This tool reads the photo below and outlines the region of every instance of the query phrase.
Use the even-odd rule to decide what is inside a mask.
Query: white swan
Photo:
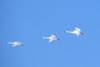
[[[23,43],[20,41],[12,41],[7,43],[9,44],[13,47],[21,46]]]
[[[47,37],[43,37],[43,39],[47,39],[49,42],[53,42],[57,40],[59,40],[56,35],[52,34],[51,35]]]
[[[83,34],[80,29],[81,28],[75,27],[76,28],[72,31],[65,30],[66,34],[67,33],[73,34],[77,36],[83,35]]]

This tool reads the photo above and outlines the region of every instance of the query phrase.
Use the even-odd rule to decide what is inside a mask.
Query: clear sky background
[[[1,30],[0,37],[0,67],[100,67],[100,0],[0,0],[0,32]],[[77,26],[80,27],[84,33],[84,36],[78,37],[80,38],[73,36],[75,35],[65,34],[64,31],[66,29],[72,29]],[[57,35],[60,39],[60,40],[53,43],[48,43],[48,41],[42,39],[42,36],[46,36],[52,34],[52,33]],[[25,43],[24,44],[24,45],[20,47],[12,48],[9,44],[8,46],[8,41],[13,41],[15,40],[19,40]]]

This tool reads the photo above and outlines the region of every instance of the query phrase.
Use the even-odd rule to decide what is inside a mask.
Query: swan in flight
[[[59,40],[56,35],[52,34],[51,35],[47,37],[43,37],[43,39],[47,39],[49,42],[53,42]]]
[[[77,36],[78,38],[81,34],[82,35],[84,34],[82,33],[80,28],[76,27],[75,28],[73,31],[65,30],[65,33],[69,33]]]
[[[21,46],[23,43],[20,41],[12,41],[7,43],[9,44],[13,47]]]

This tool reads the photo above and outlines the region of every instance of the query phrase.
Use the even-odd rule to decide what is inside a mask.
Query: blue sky
[[[1,15],[0,26],[1,33],[0,34],[0,67],[100,67],[100,30],[99,32],[100,26],[100,1],[98,0],[0,0],[1,12],[0,10]],[[66,34],[64,32],[65,29],[72,29],[77,26],[80,27],[84,33],[84,36],[82,36],[78,38],[72,35]],[[60,39],[60,40],[53,43],[49,43],[45,40],[42,39],[42,36],[45,36],[53,33],[56,34]],[[13,48],[9,45],[6,43],[13,40],[19,40],[23,42],[24,42],[24,46]]]

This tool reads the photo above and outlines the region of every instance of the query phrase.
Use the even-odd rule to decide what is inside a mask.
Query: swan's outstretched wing
[[[81,32],[80,28],[77,27],[76,26],[74,31]]]
[[[13,42],[8,42],[8,44],[9,44],[13,47],[21,46],[23,43],[20,41],[11,41]]]

